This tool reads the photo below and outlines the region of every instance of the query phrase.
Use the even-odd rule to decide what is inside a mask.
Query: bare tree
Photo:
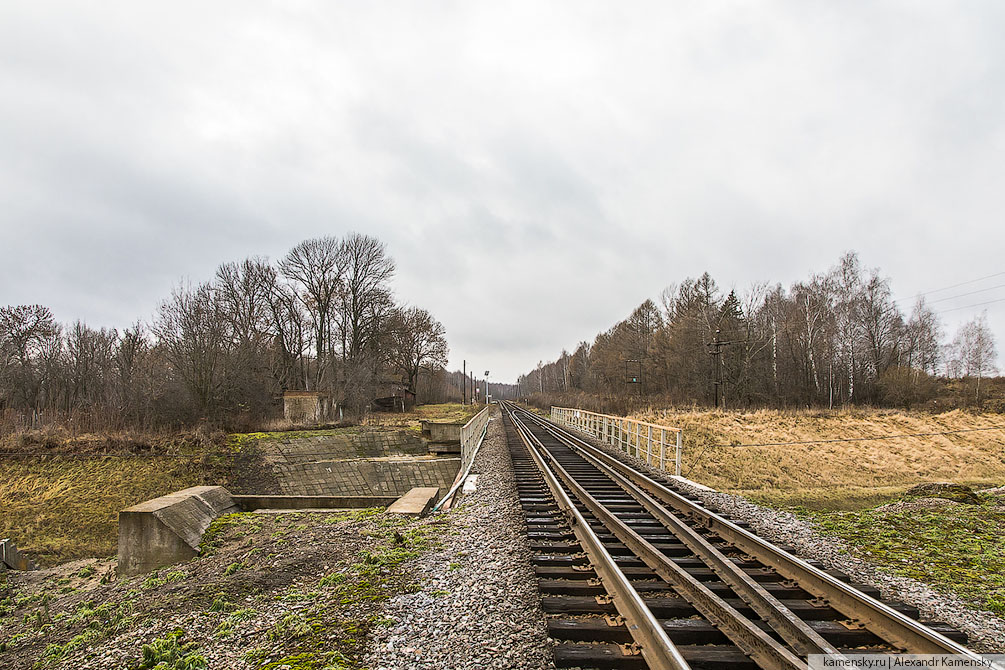
[[[909,368],[933,375],[939,367],[940,353],[940,343],[943,337],[943,329],[937,313],[927,306],[923,298],[919,297],[914,306],[911,316],[906,324],[904,333],[907,356],[906,364]]]
[[[434,370],[446,365],[449,352],[443,326],[426,310],[414,307],[397,309],[391,321],[392,342],[391,357],[394,365],[404,379],[409,390],[416,392],[416,382],[423,368]]]
[[[52,366],[46,363],[51,359],[60,335],[61,330],[49,309],[40,305],[20,305],[0,308],[0,378],[12,398],[37,413],[39,409],[47,372]]]
[[[227,335],[226,324],[221,308],[210,284],[201,284],[194,288],[181,286],[173,290],[171,298],[160,305],[153,329],[166,358],[189,391],[200,414],[204,416],[214,408],[214,402],[223,380],[221,367]]]
[[[386,254],[386,246],[374,237],[351,232],[341,244],[339,251],[343,269],[343,281],[338,294],[343,356],[348,361],[355,361],[379,331],[378,324],[387,315],[391,303],[388,284],[395,272],[394,261]]]
[[[311,319],[316,366],[313,386],[318,389],[324,380],[328,359],[331,354],[333,322],[337,298],[344,273],[340,243],[336,238],[328,236],[303,241],[294,247],[280,263],[281,273],[297,285],[297,295]]]
[[[996,364],[997,352],[994,336],[987,324],[986,312],[961,326],[950,346],[951,356],[951,366],[957,370],[965,377],[976,377],[976,401],[980,404],[980,390],[982,378],[997,372]]]

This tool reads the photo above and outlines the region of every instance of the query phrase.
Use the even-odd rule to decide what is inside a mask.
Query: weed
[[[226,599],[225,593],[217,593],[209,609],[210,612],[225,612],[233,609],[234,605]]]
[[[318,586],[323,588],[343,583],[346,579],[346,575],[339,573],[333,573],[321,578],[318,583]]]
[[[179,629],[170,633],[163,638],[157,638],[149,644],[143,645],[142,651],[143,657],[138,666],[142,670],[157,668],[159,670],[204,670],[209,667],[206,658],[195,652],[198,646],[195,642],[181,643],[180,640],[183,636],[183,631]]]
[[[164,578],[159,577],[158,571],[155,570],[143,581],[141,587],[144,589],[150,589],[157,588],[165,584],[168,581]]]
[[[224,571],[224,576],[230,576],[236,573],[245,567],[245,564],[240,561],[228,565]]]
[[[271,641],[275,641],[295,639],[308,635],[311,631],[311,626],[297,613],[291,612],[286,614],[273,625],[267,633],[267,638]]]

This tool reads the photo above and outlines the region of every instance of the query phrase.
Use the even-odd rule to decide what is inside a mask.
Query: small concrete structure
[[[31,560],[19,552],[14,543],[11,539],[4,539],[0,541],[0,569],[7,568],[14,570],[23,571],[36,570],[36,565]]]
[[[449,443],[454,442],[459,443],[461,439],[461,430],[465,424],[426,421],[421,421],[421,428],[423,436],[428,438],[431,442],[440,443]]]
[[[221,515],[241,511],[227,490],[218,486],[196,486],[141,503],[120,511],[118,519],[118,575],[127,576],[143,573],[163,566],[190,559],[196,555],[203,534],[213,520]]]
[[[424,516],[431,508],[435,503],[439,492],[439,488],[433,487],[416,487],[411,489],[404,495],[387,508],[387,513],[393,513],[417,516]]]
[[[298,423],[312,423],[317,424],[328,420],[332,415],[332,402],[329,395],[315,391],[288,391],[283,392],[284,410],[285,419]]]

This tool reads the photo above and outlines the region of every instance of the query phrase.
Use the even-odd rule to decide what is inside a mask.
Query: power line
[[[1005,287],[1005,284],[1000,284],[998,285],[965,293],[938,299],[931,301],[931,304],[955,299],[983,292]]]
[[[976,279],[963,282],[948,286],[919,293],[913,296],[899,298],[893,301],[895,302],[900,302],[935,293],[966,285],[975,283],[999,276],[1005,275],[1005,272],[999,272]]]
[[[1005,301],[1005,298],[1002,298],[989,301],[966,306],[954,308],[939,311],[936,313],[943,314],[949,312],[978,307]]]

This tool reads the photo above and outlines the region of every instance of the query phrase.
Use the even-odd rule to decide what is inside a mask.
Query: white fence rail
[[[681,476],[682,440],[682,433],[679,428],[660,425],[573,408],[551,407],[551,419],[617,447],[626,453],[646,461],[650,466],[657,467],[661,470],[668,470],[672,462],[674,475]],[[674,451],[672,460],[668,459],[671,449]]]
[[[487,426],[489,419],[491,405],[487,405],[462,427],[460,439],[461,443],[462,471],[469,465],[474,456],[476,448],[480,443],[481,437]]]
[[[445,503],[453,497],[468,475],[479,448],[487,432],[487,426],[490,419],[491,405],[487,405],[461,428],[461,464],[453,485],[443,498],[433,507],[433,511],[439,511]]]

